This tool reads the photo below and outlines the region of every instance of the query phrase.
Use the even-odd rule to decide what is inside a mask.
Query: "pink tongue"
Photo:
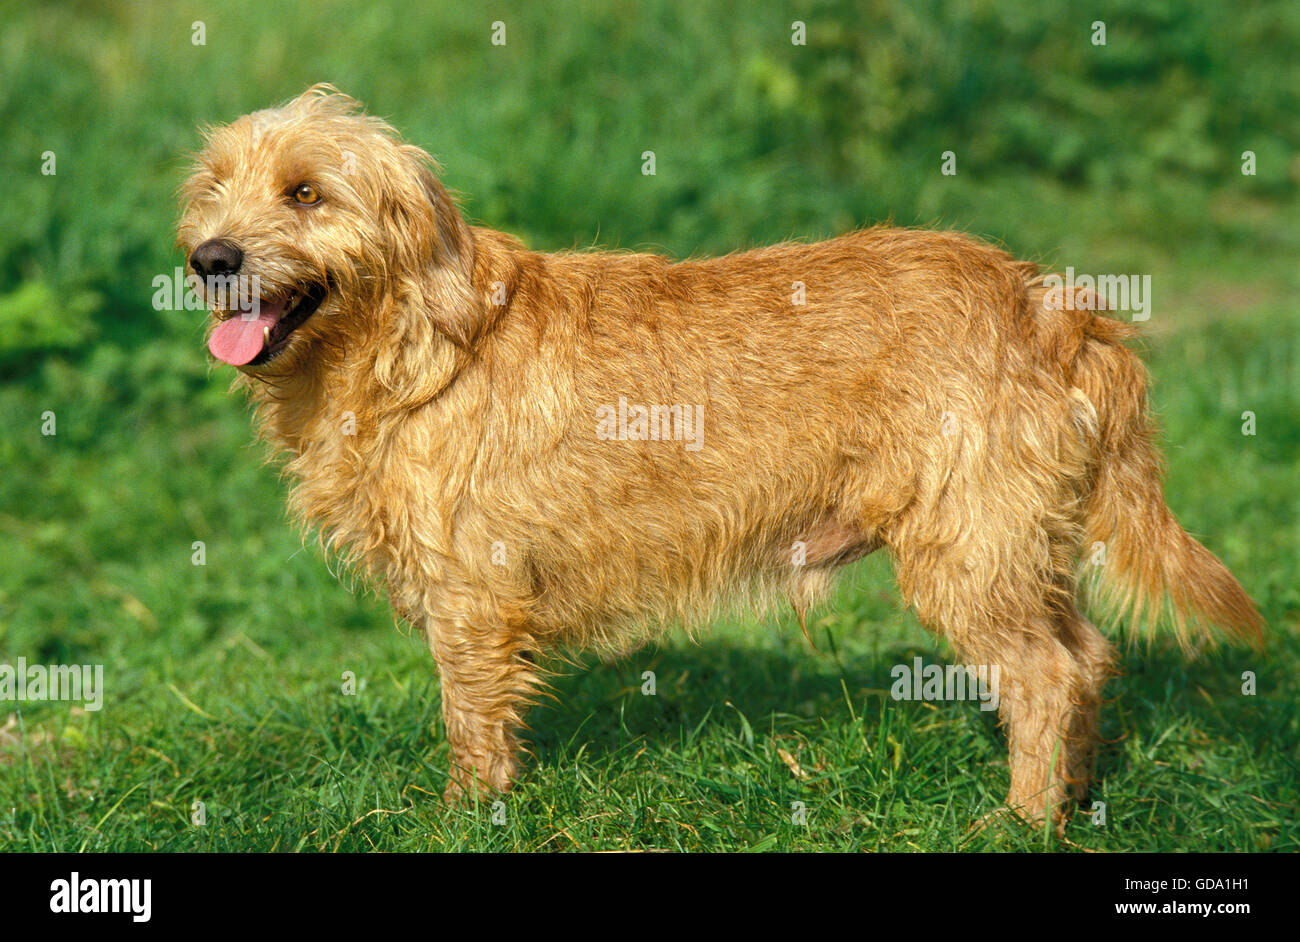
[[[218,324],[209,338],[208,347],[213,356],[226,363],[237,366],[249,363],[262,352],[266,328],[274,328],[282,313],[282,305],[264,306],[256,317],[248,313],[238,314]]]

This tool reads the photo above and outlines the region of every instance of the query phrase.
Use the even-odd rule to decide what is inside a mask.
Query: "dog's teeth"
[[[269,346],[271,342],[270,337],[270,331],[268,326],[264,326],[264,340],[265,344]]]

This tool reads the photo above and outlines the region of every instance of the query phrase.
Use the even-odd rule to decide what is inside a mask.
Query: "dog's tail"
[[[1134,328],[1086,309],[1057,320],[1057,327],[1069,323],[1071,338],[1052,352],[1061,355],[1072,385],[1080,388],[1097,412],[1093,488],[1084,508],[1084,567],[1098,569],[1100,600],[1112,615],[1128,616],[1139,630],[1169,624],[1185,649],[1195,640],[1214,641],[1216,628],[1228,637],[1261,646],[1263,622],[1253,602],[1224,564],[1182,528],[1165,502],[1162,485],[1163,469],[1147,407],[1148,374],[1140,359],[1122,343],[1135,333]]]

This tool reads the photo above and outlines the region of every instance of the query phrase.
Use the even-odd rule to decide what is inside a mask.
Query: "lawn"
[[[530,8],[506,15],[506,46],[491,45],[492,19],[475,5],[303,4],[294,18],[267,4],[6,4],[0,79],[5,209],[0,252],[0,663],[103,664],[104,705],[0,701],[0,850],[1177,850],[1296,851],[1300,749],[1300,331],[1299,71],[1300,16],[1291,4],[1103,4],[1079,22],[1064,0],[1024,15],[984,2],[751,4],[742,18],[719,0],[691,3],[574,3],[562,14]],[[229,383],[230,370],[210,365],[199,313],[153,308],[153,279],[183,262],[172,243],[176,191],[201,123],[227,120],[325,79],[357,96],[438,157],[472,220],[516,232],[536,248],[626,247],[687,257],[880,222],[961,228],[1063,269],[1151,274],[1155,300],[1144,340],[1167,457],[1169,506],[1239,576],[1270,624],[1267,652],[1208,650],[1189,663],[1165,640],[1128,642],[1107,704],[1095,801],[1105,803],[1104,824],[1080,811],[1065,837],[1007,827],[969,830],[1007,791],[1006,745],[991,716],[969,703],[896,702],[888,694],[893,664],[952,659],[901,605],[883,554],[851,567],[832,602],[810,616],[811,647],[787,611],[699,626],[609,665],[593,658],[562,669],[554,700],[531,714],[533,756],[518,788],[499,805],[449,809],[439,801],[448,765],[435,668],[423,642],[303,541],[284,518],[284,486]],[[1089,43],[1091,20],[1108,21],[1107,47]],[[790,43],[793,18],[807,21],[807,46]],[[957,176],[940,174],[942,151],[957,153]],[[657,152],[657,175],[641,175],[643,151]],[[1244,150],[1257,155],[1257,174],[1240,173]]]

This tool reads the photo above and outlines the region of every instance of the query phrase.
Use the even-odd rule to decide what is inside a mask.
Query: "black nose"
[[[191,254],[190,265],[201,278],[231,275],[237,273],[242,265],[243,254],[239,247],[228,241],[217,239],[211,239],[199,245]]]

